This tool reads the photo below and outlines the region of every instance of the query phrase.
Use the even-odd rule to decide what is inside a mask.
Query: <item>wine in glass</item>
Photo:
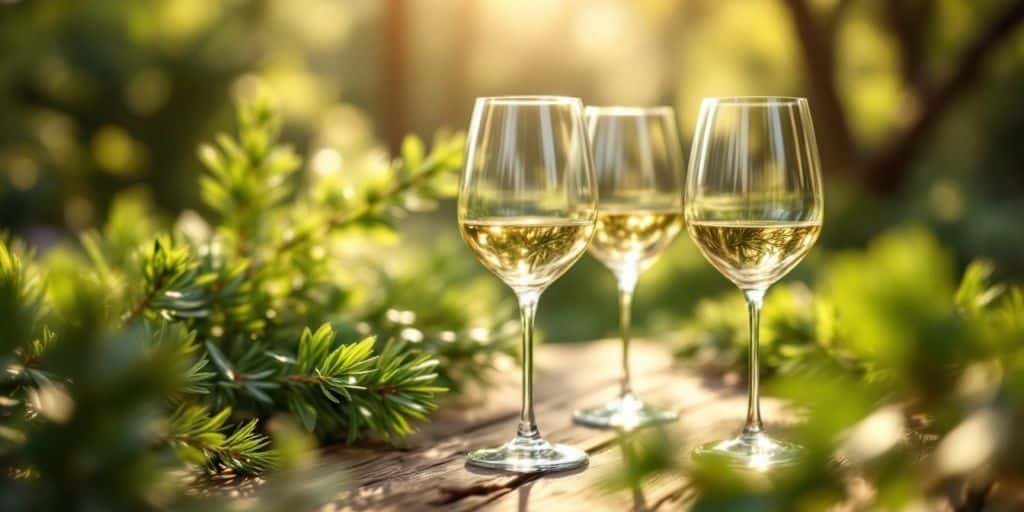
[[[749,353],[748,408],[745,426],[738,437],[701,446],[695,451],[694,456],[715,455],[724,457],[733,465],[758,470],[793,463],[802,452],[799,446],[773,439],[764,432],[759,405],[758,358],[758,321],[766,290],[796,266],[813,246],[821,229],[823,217],[823,191],[819,157],[807,99],[782,97],[706,98],[702,104],[692,148],[685,197],[685,214],[689,234],[707,260],[742,291],[748,303],[750,348]]]
[[[574,418],[578,423],[598,427],[632,428],[656,423],[674,421],[678,417],[676,411],[659,409],[643,402],[635,395],[632,387],[629,356],[631,303],[638,278],[643,271],[650,267],[675,238],[683,226],[682,193],[682,159],[673,108],[665,106],[649,108],[633,107],[586,107],[586,118],[598,187],[599,205],[594,237],[589,248],[590,253],[613,273],[618,284],[620,329],[622,341],[622,374],[619,396],[603,405],[575,412]]]
[[[475,450],[468,454],[467,464],[522,473],[571,469],[587,464],[586,452],[569,446],[552,444],[543,439],[536,425],[533,404],[533,327],[538,301],[544,289],[568,270],[585,251],[594,231],[597,193],[583,118],[583,104],[578,98],[547,96],[478,98],[470,125],[466,164],[459,189],[458,218],[462,237],[481,263],[514,290],[519,303],[522,323],[522,407],[516,436],[503,446]]]

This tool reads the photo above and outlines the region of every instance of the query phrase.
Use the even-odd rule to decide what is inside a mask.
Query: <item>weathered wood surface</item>
[[[574,409],[597,404],[615,396],[618,387],[620,346],[616,339],[583,344],[545,345],[537,350],[535,385],[538,426],[549,441],[572,444],[589,452],[590,464],[581,470],[558,473],[525,475],[468,468],[463,461],[466,453],[474,448],[500,444],[513,436],[519,413],[519,369],[510,369],[496,379],[499,383],[482,396],[444,407],[437,417],[401,449],[368,449],[336,448],[325,450],[324,471],[344,469],[354,486],[324,510],[591,510],[665,510],[677,508],[691,496],[685,479],[667,478],[647,483],[640,492],[608,492],[599,482],[622,464],[616,433],[572,424],[571,414]],[[745,410],[745,392],[734,380],[705,376],[674,366],[667,348],[656,343],[636,342],[632,357],[637,392],[646,400],[679,410],[681,420],[667,427],[676,439],[683,439],[678,456],[682,458],[693,444],[733,434],[740,426]],[[784,416],[770,398],[761,405],[767,419],[777,421]]]

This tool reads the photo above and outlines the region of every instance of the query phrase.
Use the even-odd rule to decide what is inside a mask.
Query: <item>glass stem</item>
[[[518,427],[518,435],[524,437],[540,437],[535,421],[533,397],[533,334],[536,310],[540,295],[540,291],[532,290],[517,292],[521,316],[522,332],[522,402],[520,420]]]
[[[747,301],[749,314],[749,337],[750,341],[749,358],[748,403],[748,408],[746,422],[743,430],[745,434],[761,433],[763,429],[759,404],[759,358],[758,354],[759,340],[759,319],[765,293],[765,289],[748,289],[743,291]]]
[[[631,383],[630,356],[630,343],[631,305],[637,279],[633,273],[620,275],[618,279],[620,335],[622,340],[622,373],[620,397],[627,397],[633,394]]]

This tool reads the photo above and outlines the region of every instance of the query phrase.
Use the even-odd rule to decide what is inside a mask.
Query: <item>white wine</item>
[[[631,271],[637,274],[655,261],[656,257],[668,247],[675,238],[683,225],[682,211],[673,209],[655,210],[623,210],[599,211],[595,228],[595,233],[590,245],[591,254],[617,275],[625,271]]]
[[[594,223],[589,220],[573,220],[544,217],[510,217],[467,221],[460,222],[460,229],[463,237],[482,264],[514,289],[543,288],[563,274],[583,253],[593,233]]]
[[[821,229],[821,221],[692,221],[688,223],[688,230],[699,249],[715,268],[741,288],[765,288],[784,276],[800,261],[813,245]]]

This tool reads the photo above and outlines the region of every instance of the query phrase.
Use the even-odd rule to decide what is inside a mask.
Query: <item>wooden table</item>
[[[548,441],[571,444],[586,450],[590,457],[589,466],[581,470],[558,473],[524,475],[467,468],[463,456],[473,448],[501,444],[513,436],[519,413],[519,368],[505,370],[485,395],[444,405],[438,415],[401,449],[333,448],[325,451],[325,470],[344,469],[354,487],[323,510],[580,510],[641,510],[676,509],[691,496],[684,478],[664,478],[649,482],[638,492],[612,492],[600,483],[621,465],[622,456],[616,432],[577,426],[571,421],[572,410],[600,403],[615,396],[618,384],[621,346],[616,339],[589,343],[540,346],[537,351],[536,408],[538,425]],[[683,440],[678,457],[683,457],[695,443],[734,434],[740,427],[745,413],[745,392],[734,377],[703,376],[675,366],[666,346],[648,342],[635,342],[632,356],[636,391],[646,400],[677,409],[681,420],[667,427],[675,439]],[[776,402],[764,399],[761,408],[768,419],[783,418]]]

